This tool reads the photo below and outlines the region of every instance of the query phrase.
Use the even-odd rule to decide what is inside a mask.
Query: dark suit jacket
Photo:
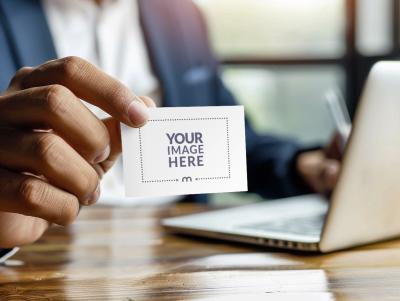
[[[164,97],[163,102],[164,106],[196,106],[235,105],[236,101],[230,92],[225,87],[219,75],[218,68],[218,63],[210,49],[205,23],[200,12],[192,2],[187,0],[139,0],[142,25],[154,71],[161,83]],[[56,54],[44,13],[39,0],[0,0],[0,92],[5,89],[16,70],[23,66],[33,66],[41,64],[48,60],[56,58]],[[247,121],[246,134],[249,190],[270,198],[288,196],[304,192],[304,187],[298,178],[294,169],[294,159],[300,148],[295,142],[278,138],[273,136],[256,134]],[[194,196],[197,201],[205,201],[206,196]]]

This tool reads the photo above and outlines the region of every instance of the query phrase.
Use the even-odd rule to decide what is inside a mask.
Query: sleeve
[[[298,175],[295,166],[297,156],[304,151],[318,148],[302,148],[295,140],[285,139],[271,135],[261,135],[256,133],[249,122],[246,117],[246,137],[247,159],[248,184],[249,192],[255,192],[266,198],[276,198],[287,197],[311,192]],[[217,101],[218,105],[237,105],[234,97],[227,89],[218,74],[216,80]]]
[[[19,248],[15,247],[17,248],[7,249],[0,249],[0,265],[2,264],[8,259],[14,255],[19,249]]]

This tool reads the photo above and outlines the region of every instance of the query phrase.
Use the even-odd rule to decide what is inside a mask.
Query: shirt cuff
[[[8,249],[0,249],[0,265],[4,263],[4,262],[15,254],[19,249],[18,247],[14,247],[16,248]]]
[[[315,151],[323,149],[323,147],[319,145],[314,145],[316,146],[310,146],[306,148],[303,148],[297,151],[294,156],[291,163],[291,168],[290,166],[292,176],[292,180],[297,188],[297,190],[296,194],[303,195],[301,194],[306,194],[315,193],[304,181],[298,172],[296,164],[299,155],[305,152]]]

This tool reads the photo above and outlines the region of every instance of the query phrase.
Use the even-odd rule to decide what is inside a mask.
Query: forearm
[[[297,170],[296,166],[296,162],[299,154],[306,150],[294,141],[267,135],[255,135],[252,140],[254,144],[249,144],[247,156],[248,162],[248,175],[249,191],[258,193],[266,198],[279,198],[308,193],[311,192],[309,188],[304,182]]]

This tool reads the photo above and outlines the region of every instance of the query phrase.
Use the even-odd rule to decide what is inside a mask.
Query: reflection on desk
[[[304,255],[218,241],[191,238],[167,234],[159,225],[160,218],[205,210],[204,206],[182,204],[163,208],[116,208],[94,207],[84,209],[77,222],[68,228],[52,227],[39,242],[23,248],[14,258],[14,263],[21,261],[19,266],[0,267],[0,300],[234,300],[340,300],[381,300],[398,298],[400,294],[400,241],[392,241],[326,255]]]

